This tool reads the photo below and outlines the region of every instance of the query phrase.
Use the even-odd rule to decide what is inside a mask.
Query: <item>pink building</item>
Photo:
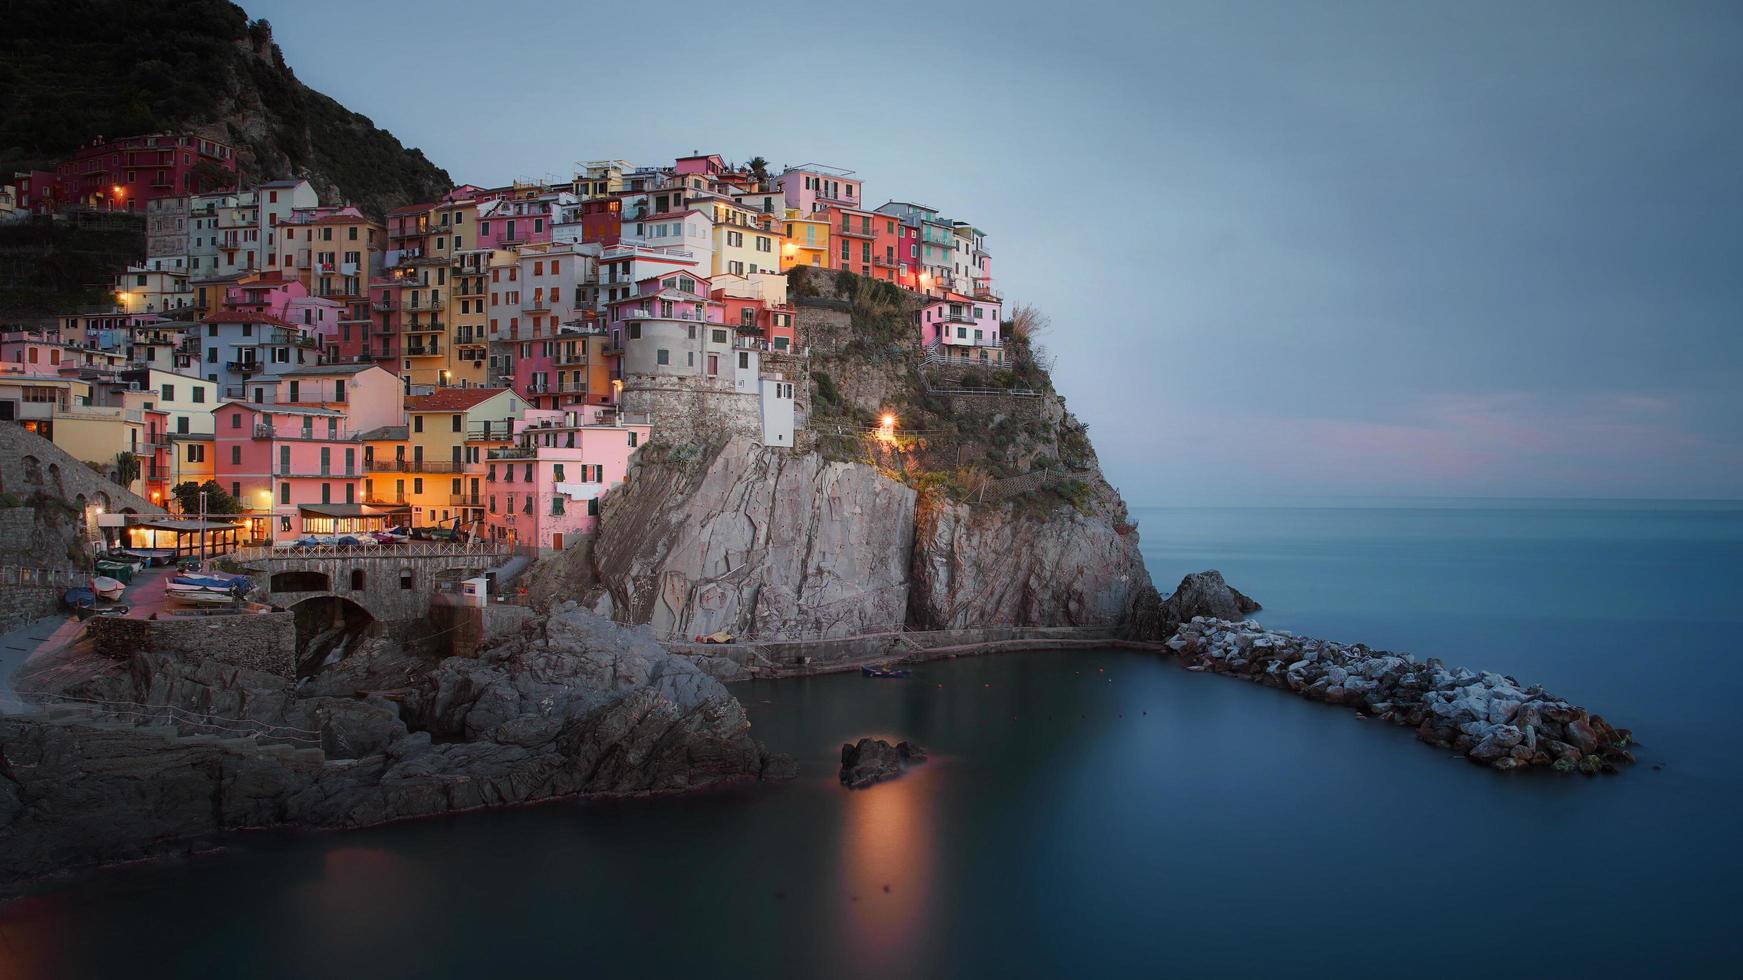
[[[648,440],[651,430],[646,424],[608,424],[605,411],[593,407],[567,412],[530,411],[519,424],[515,446],[489,450],[486,466],[487,502],[484,533],[491,538],[550,551],[560,550],[597,530],[600,496],[623,480],[632,453]]]
[[[980,300],[960,294],[947,292],[943,297],[928,303],[919,310],[918,317],[922,346],[933,356],[991,364],[1003,364],[1004,356],[1001,328],[1001,307],[997,300]]]
[[[402,516],[387,508],[370,507],[359,502],[362,448],[342,412],[324,408],[229,401],[221,403],[215,412],[214,479],[243,503],[264,539],[293,540],[303,536],[354,533],[398,523]]]
[[[775,188],[783,192],[787,207],[798,209],[804,215],[814,214],[830,205],[842,206],[855,209],[865,207],[862,182],[852,177],[853,171],[816,164],[805,164],[797,167],[790,167],[773,180]]]

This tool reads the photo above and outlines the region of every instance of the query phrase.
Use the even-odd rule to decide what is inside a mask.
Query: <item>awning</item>
[[[299,511],[307,515],[337,518],[355,518],[389,516],[402,513],[409,514],[411,509],[409,505],[397,505],[381,506],[356,503],[308,503],[298,505]]]
[[[242,526],[235,523],[214,521],[158,519],[140,520],[131,526],[156,530],[186,533],[209,531],[240,530]]]

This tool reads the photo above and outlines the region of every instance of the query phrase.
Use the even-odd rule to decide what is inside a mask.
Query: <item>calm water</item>
[[[797,783],[669,801],[566,805],[440,819],[349,834],[244,836],[222,856],[108,873],[0,908],[0,976],[447,976],[525,973],[889,976],[1221,975],[1464,976],[1521,969],[1587,977],[1743,974],[1740,811],[1743,795],[1735,700],[1743,691],[1743,509],[1723,506],[1453,507],[1140,511],[1150,569],[1165,588],[1186,571],[1215,566],[1264,603],[1270,624],[1506,671],[1597,708],[1640,737],[1642,766],[1612,779],[1503,776],[1448,758],[1396,729],[1240,682],[1187,673],[1156,657],[1120,652],[1017,655],[924,666],[906,683],[843,676],[740,686],[761,738],[803,761]],[[868,733],[917,739],[939,756],[904,780],[853,794],[833,783],[839,742]]]

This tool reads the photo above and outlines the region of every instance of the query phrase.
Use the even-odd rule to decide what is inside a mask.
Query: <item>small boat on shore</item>
[[[228,606],[239,600],[240,596],[234,591],[171,583],[165,587],[166,598],[177,603],[194,606]]]
[[[125,589],[125,583],[115,578],[101,575],[95,575],[90,580],[90,589],[96,599],[107,601],[118,601]]]
[[[862,676],[875,678],[890,679],[906,679],[910,673],[907,669],[893,668],[871,665],[862,665],[861,670]]]

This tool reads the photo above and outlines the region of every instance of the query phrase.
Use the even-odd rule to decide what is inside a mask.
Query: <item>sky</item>
[[[1134,506],[1244,502],[1303,495],[1743,498],[1743,5],[1734,2],[1328,3],[880,3],[752,6],[443,0],[406,3],[246,0],[250,16],[267,18],[298,77],[420,148],[459,183],[569,177],[576,161],[618,157],[649,165],[695,151],[851,168],[864,180],[867,200],[915,200],[985,230],[998,289],[1047,313],[1055,384],[1090,433],[1108,476]]]

